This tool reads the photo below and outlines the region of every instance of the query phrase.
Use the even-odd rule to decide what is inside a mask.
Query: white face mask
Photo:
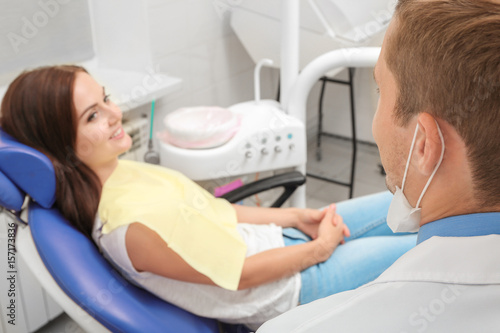
[[[442,144],[441,156],[436,166],[428,180],[418,200],[415,208],[412,207],[403,193],[406,177],[418,130],[418,122],[416,127],[405,169],[401,189],[397,186],[388,211],[387,222],[393,232],[414,232],[418,231],[420,227],[421,213],[420,203],[425,193],[440,165],[443,159],[445,147],[444,143],[444,139],[438,124],[436,123]]]

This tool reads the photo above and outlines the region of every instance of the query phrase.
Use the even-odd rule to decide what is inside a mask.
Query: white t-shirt
[[[102,222],[97,218],[95,222],[92,237],[104,255],[128,280],[173,304],[197,315],[217,319],[227,323],[239,323],[247,325],[251,329],[256,329],[263,323],[297,306],[298,304],[301,284],[300,273],[297,273],[290,277],[249,289],[234,291],[227,290],[216,286],[191,283],[171,279],[147,272],[139,272],[135,270],[128,256],[125,244],[125,237],[128,225],[120,227],[107,234],[101,234]],[[246,257],[269,249],[283,247],[284,243],[282,233],[282,228],[273,224],[267,225],[259,225],[239,223],[236,228],[247,245]]]

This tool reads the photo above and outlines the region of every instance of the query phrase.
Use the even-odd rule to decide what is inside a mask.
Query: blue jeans
[[[301,272],[302,285],[300,295],[300,305],[340,292],[356,288],[375,279],[402,255],[416,245],[416,234],[403,233],[394,234],[387,225],[386,218],[392,195],[389,191],[376,194],[370,195],[341,202],[337,204],[337,213],[343,217],[345,223],[350,229],[351,235],[343,245],[339,245],[329,259],[322,263],[312,266]],[[303,233],[295,229],[288,228],[283,230],[284,241],[286,246],[307,242],[311,239]]]

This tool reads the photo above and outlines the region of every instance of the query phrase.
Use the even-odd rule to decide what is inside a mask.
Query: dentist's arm
[[[318,231],[318,237],[313,241],[297,245],[268,250],[246,258],[243,268],[238,289],[245,289],[272,282],[299,272],[311,266],[324,261],[328,259],[338,245],[343,239],[344,225],[340,216],[335,214],[335,209],[332,205],[328,210],[320,224]],[[126,246],[129,257],[136,271],[146,271],[173,279],[195,283],[215,285],[211,280],[188,265],[182,258],[169,248],[166,242],[155,232],[140,223],[134,223],[129,226],[126,235]]]

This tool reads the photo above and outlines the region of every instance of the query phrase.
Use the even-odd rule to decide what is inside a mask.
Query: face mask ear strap
[[[416,141],[417,131],[418,133],[419,124],[417,123],[412,141],[408,158],[406,164],[403,179],[402,181],[401,192],[402,190],[403,192],[406,179],[408,169],[411,158],[412,153],[414,148],[414,145]]]
[[[442,145],[441,153],[440,158],[437,164],[427,182],[420,196],[416,205],[416,208],[418,208],[423,197],[423,196],[431,182],[433,178],[441,164],[444,156],[445,147],[444,138],[441,131],[439,126],[436,120],[435,120],[438,131],[438,132]]]

